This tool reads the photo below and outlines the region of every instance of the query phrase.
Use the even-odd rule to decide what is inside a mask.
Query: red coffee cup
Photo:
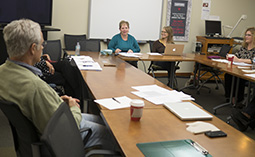
[[[141,118],[143,113],[144,103],[142,100],[137,99],[133,99],[130,103],[130,112],[131,120],[134,121],[139,121]]]
[[[233,54],[228,54],[227,59],[228,57],[228,61],[232,62],[230,63],[233,64],[234,56]]]

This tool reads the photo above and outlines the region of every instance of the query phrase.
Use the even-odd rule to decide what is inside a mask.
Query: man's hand
[[[55,72],[55,70],[52,64],[46,60],[46,64],[49,69],[49,72],[53,75]]]
[[[76,106],[80,108],[80,105],[78,103],[81,101],[79,99],[73,98],[69,96],[65,95],[60,97],[70,106],[68,107],[71,107]]]

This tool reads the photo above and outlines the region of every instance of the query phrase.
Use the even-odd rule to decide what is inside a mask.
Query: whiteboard
[[[129,34],[133,35],[137,40],[156,40],[160,37],[161,25],[161,21],[163,4],[163,0],[90,0],[90,4],[88,34],[88,38],[103,39],[111,39],[115,34],[119,33],[119,23],[121,20],[125,20],[129,22],[130,27]]]

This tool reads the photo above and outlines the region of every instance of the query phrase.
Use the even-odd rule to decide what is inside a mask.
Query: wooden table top
[[[161,105],[157,106],[145,100],[145,106],[142,119],[138,122],[130,121],[130,113],[129,108],[114,110],[109,110],[105,108],[101,108],[101,113],[106,122],[122,150],[125,156],[144,156],[136,146],[137,143],[150,142],[185,139],[191,139],[197,142],[209,151],[212,156],[228,156],[233,157],[238,156],[250,156],[255,154],[255,141],[216,117],[214,115],[212,120],[207,122],[211,123],[228,134],[228,137],[224,138],[218,138],[212,139],[207,137],[203,134],[195,135],[187,131],[186,130],[186,123],[191,121],[182,121],[166,109]],[[110,56],[102,56],[97,53],[89,52],[80,53],[91,56],[94,60],[100,64],[103,70],[101,71],[81,71],[82,75],[95,99],[123,96],[127,96],[131,98],[139,98],[131,93],[133,86],[150,85],[155,84],[168,89],[170,88],[138,69],[126,63],[118,57]],[[234,66],[232,70],[223,67],[227,65],[226,64],[214,62],[206,58],[206,56],[192,54],[194,58],[188,57],[187,61],[197,61],[197,62],[227,71],[236,75],[240,75],[242,74],[235,70]],[[116,66],[104,66],[105,63],[110,63]]]
[[[204,121],[213,124],[220,129],[227,133],[227,137],[219,138],[209,138],[203,134],[194,135],[186,130],[186,123],[195,121],[182,121],[179,119],[169,111],[165,109],[144,109],[142,118],[139,122],[131,121],[130,118],[130,110],[117,110],[113,111],[107,110],[102,110],[102,114],[119,144],[124,154],[129,157],[138,156],[144,156],[136,146],[137,143],[152,142],[166,141],[170,140],[191,139],[197,142],[201,145],[208,150],[211,155],[217,157],[231,157],[252,156],[255,152],[255,141],[251,139],[242,133],[226,123],[214,116],[211,121]]]

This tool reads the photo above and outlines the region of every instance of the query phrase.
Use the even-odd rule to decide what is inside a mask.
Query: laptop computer
[[[179,56],[183,55],[183,53],[184,45],[178,44],[166,44],[165,49],[163,55],[168,55]]]
[[[164,106],[173,113],[179,118],[182,120],[209,120],[213,118],[214,117],[197,106],[191,103],[192,102],[187,102],[173,103],[169,102],[171,103],[164,103]]]

